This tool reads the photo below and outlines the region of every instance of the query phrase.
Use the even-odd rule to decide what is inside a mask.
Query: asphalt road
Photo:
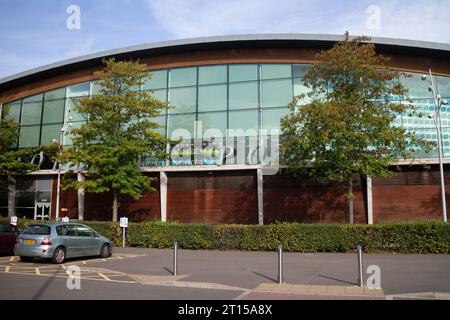
[[[62,266],[53,265],[47,262],[22,263],[15,257],[0,257],[0,299],[142,299],[219,300],[263,298],[276,299],[276,294],[267,295],[252,291],[263,283],[275,283],[277,276],[277,254],[273,252],[211,251],[179,250],[178,278],[172,277],[172,250],[128,248],[116,248],[113,257],[106,259],[82,259],[70,260]],[[426,293],[450,293],[450,255],[383,255],[371,254],[363,256],[365,268],[370,265],[378,265],[381,270],[381,285],[386,295]],[[312,254],[284,253],[284,281],[289,284],[340,286],[355,286],[357,277],[357,267],[356,254]],[[68,277],[68,269],[72,264],[81,267],[81,290],[69,290],[66,285]],[[300,296],[290,297],[285,295],[282,299],[301,298]]]

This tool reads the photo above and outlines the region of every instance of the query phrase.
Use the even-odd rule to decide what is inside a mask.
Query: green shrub
[[[263,226],[226,224],[184,224],[173,222],[164,223],[156,221],[139,223],[130,223],[127,232],[127,245],[137,247],[166,248],[172,247],[173,241],[178,241],[180,248],[188,249],[247,250],[275,251],[278,245],[282,244],[285,251],[292,252],[354,252],[357,244],[362,244],[366,253],[398,253],[421,254],[429,253],[442,254],[450,253],[450,224],[439,222],[417,222],[394,224],[360,225],[282,223]],[[122,246],[122,230],[116,222],[83,221],[83,223],[91,227],[103,235],[111,239],[116,246]],[[19,219],[19,227],[23,229],[29,224],[36,221]]]

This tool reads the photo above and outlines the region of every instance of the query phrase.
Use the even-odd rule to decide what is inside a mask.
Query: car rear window
[[[50,227],[46,225],[30,225],[28,228],[23,231],[23,234],[27,234],[42,235],[49,235],[50,233]]]

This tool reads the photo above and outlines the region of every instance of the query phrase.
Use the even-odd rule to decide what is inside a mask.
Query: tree
[[[9,109],[5,104],[2,109],[0,125],[0,177],[6,178],[10,174],[23,174],[35,169],[37,167],[29,161],[32,155],[35,150],[31,149],[19,149],[18,151],[16,147],[19,136],[19,124],[8,117]],[[7,192],[9,184],[7,179],[0,179],[0,192]]]
[[[282,144],[280,149],[285,163],[293,173],[306,175],[315,180],[335,181],[347,185],[347,194],[349,206],[349,221],[353,224],[353,195],[352,174],[358,174],[363,177],[388,176],[393,174],[389,167],[397,160],[411,157],[411,145],[428,151],[429,144],[400,127],[393,126],[393,121],[402,115],[420,115],[407,97],[407,91],[398,80],[400,76],[398,72],[388,69],[383,65],[387,59],[377,54],[373,44],[367,43],[370,39],[366,37],[360,37],[350,40],[346,32],[344,41],[335,44],[331,49],[321,52],[316,56],[317,64],[311,66],[304,75],[304,82],[309,91],[308,95],[297,96],[290,105],[291,113],[282,120]],[[303,104],[305,98],[309,98],[309,102]]]
[[[133,61],[116,61],[111,59],[104,61],[105,65],[104,70],[95,72],[100,89],[98,95],[81,98],[75,103],[75,110],[85,116],[87,120],[80,128],[72,129],[73,139],[73,146],[63,151],[60,161],[70,164],[71,168],[64,176],[63,183],[63,189],[72,188],[84,188],[86,192],[100,193],[112,191],[113,195],[113,221],[117,221],[119,202],[119,196],[130,196],[137,200],[145,190],[153,191],[151,184],[153,179],[142,174],[139,168],[139,161],[144,157],[151,157],[155,159],[161,159],[165,157],[165,139],[154,130],[159,127],[154,120],[167,106],[153,97],[149,92],[139,91],[139,87],[151,77],[145,70],[145,66]],[[80,166],[86,169],[86,181],[76,181],[72,178],[75,168]]]

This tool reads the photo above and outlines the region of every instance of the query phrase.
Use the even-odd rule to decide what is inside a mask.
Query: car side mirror
[[[98,238],[99,236],[100,238],[100,234],[97,232],[95,232],[94,235],[94,237]]]

